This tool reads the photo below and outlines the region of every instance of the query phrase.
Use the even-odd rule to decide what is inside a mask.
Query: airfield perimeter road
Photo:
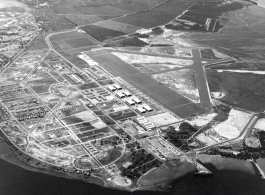
[[[114,51],[110,49],[101,49],[99,50],[86,52],[86,54],[96,61],[108,71],[113,75],[122,78],[136,88],[152,98],[163,106],[177,115],[183,118],[187,118],[193,116],[197,114],[201,114],[209,112],[212,110],[211,99],[209,93],[206,76],[203,65],[201,61],[200,54],[199,50],[192,50],[193,58],[185,58],[187,59],[191,59],[194,61],[194,65],[187,67],[193,69],[196,73],[197,80],[200,97],[200,103],[195,103],[176,92],[166,86],[161,84],[150,76],[143,73],[129,64],[121,60],[117,57],[110,53]],[[152,56],[159,56],[156,54],[148,54]],[[115,52],[122,52],[124,51],[115,50]],[[138,52],[131,52],[135,54]],[[178,56],[174,58],[179,59]],[[127,51],[126,53],[131,53]],[[139,52],[138,54],[143,54]]]

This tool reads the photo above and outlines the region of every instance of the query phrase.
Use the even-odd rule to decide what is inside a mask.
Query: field
[[[88,112],[86,108],[82,105],[76,105],[70,104],[70,106],[68,108],[66,107],[62,109],[60,109],[60,117],[62,118],[74,115],[90,115],[91,112]]]
[[[48,49],[48,46],[45,40],[45,36],[46,34],[44,33],[42,34],[41,34],[30,44],[30,48],[28,49],[33,50],[44,49]]]
[[[220,21],[220,20],[225,12],[232,11],[243,8],[243,4],[240,2],[236,2],[226,3],[222,1],[204,2],[206,1],[200,0],[192,6],[180,17],[174,21],[170,21],[172,22],[166,26],[167,28],[176,30],[187,31],[199,31],[218,32],[223,26]]]
[[[128,34],[133,33],[140,28],[140,27],[124,23],[115,21],[113,20],[107,20],[105,21],[97,22],[92,25],[98,26],[100,27],[109,29],[122,32],[127,34],[128,32]]]
[[[90,130],[92,131],[88,131],[77,134],[75,135],[83,142],[85,142],[101,138],[107,136],[112,135],[113,133],[109,127],[103,127],[105,128]]]
[[[94,45],[94,41],[93,43],[90,39],[86,38],[79,38],[75,39],[69,39],[64,41],[72,47],[75,48],[81,47],[85,47],[89,46]]]
[[[125,38],[121,40],[116,41],[109,43],[103,46],[108,47],[139,47],[149,45],[143,41],[142,41],[136,37],[132,37],[130,38]]]
[[[158,56],[154,54],[154,56],[145,55],[137,54],[136,54],[132,52],[131,53],[123,51],[125,52],[121,53],[123,52],[112,52],[112,54],[118,57],[124,61],[130,64],[138,63],[145,64],[147,65],[145,65],[147,68],[149,64],[156,64],[160,65],[160,64],[165,66],[168,65],[169,67],[172,66],[172,68],[167,68],[170,69],[171,69],[184,66],[189,66],[193,64],[193,61],[188,59],[182,59],[172,58],[163,56]]]
[[[78,52],[69,51],[68,53],[68,51],[60,50],[60,54],[63,56],[72,63],[75,64],[76,67],[81,68],[87,68],[88,66],[88,64],[83,60],[78,57],[79,54],[80,56],[80,52],[76,51]]]
[[[102,103],[98,103],[97,106],[103,111],[107,113],[119,111],[124,110],[128,108],[129,107],[120,102],[115,99],[112,100],[107,102]]]
[[[72,52],[78,50],[78,48],[82,48],[82,51],[84,48],[82,47],[89,47],[93,46],[95,43],[100,42],[95,39],[94,39],[89,35],[84,32],[76,31],[72,31],[74,32],[63,33],[56,35],[56,34],[50,37],[50,39],[54,47],[57,51],[62,52],[61,50],[68,50]],[[80,45],[76,44],[79,43]],[[82,41],[83,39],[84,43]],[[74,42],[77,41],[77,43]],[[77,57],[78,53],[76,56]],[[68,51],[64,51],[66,52]]]
[[[175,123],[179,122],[181,119],[174,116],[170,113],[168,112],[164,112],[166,113],[163,113],[155,115],[148,117],[146,118],[151,122],[156,126],[159,127],[164,126]]]
[[[148,28],[164,24],[170,21],[177,16],[194,3],[193,1],[189,2],[184,2],[180,0],[176,1],[170,0],[166,2],[162,0],[151,1],[137,1],[132,2],[127,0],[112,4],[108,3],[98,6],[93,5],[92,7],[88,6],[87,3],[78,5],[80,2],[76,3],[72,2],[68,4],[64,4],[60,3],[51,8],[42,9],[39,14],[35,14],[40,20],[44,20],[43,29],[55,31],[63,29],[71,29],[78,25],[88,25],[81,28],[99,41],[102,41],[124,35],[128,33],[132,33],[141,28]],[[109,20],[113,18],[118,16],[124,16],[117,19]],[[58,14],[62,14],[58,17],[54,17]],[[45,16],[44,12],[50,13]],[[56,25],[59,21],[60,25],[56,26]]]
[[[97,119],[93,114],[89,114],[91,115],[86,116],[86,118],[84,118],[77,116],[72,116],[64,118],[61,119],[62,122],[66,125],[70,125],[78,123],[86,122],[91,121]]]
[[[75,125],[70,126],[69,129],[71,129],[72,132],[76,134],[83,133],[81,132],[89,131],[95,129],[95,127],[91,125],[93,124],[89,122],[82,122],[84,123],[80,123]]]
[[[54,83],[56,84],[51,85],[49,90],[51,91],[49,92],[55,95],[60,97],[64,97],[68,95],[71,92],[67,85],[58,83]]]
[[[77,25],[64,17],[60,15],[59,15],[52,10],[48,8],[43,8],[45,9],[38,10],[38,11],[33,13],[33,14],[37,21],[42,21],[42,28],[44,32],[55,31],[65,30],[72,29]]]
[[[123,32],[110,29],[105,28],[103,27],[92,25],[87,25],[89,26],[85,26],[81,27],[84,31],[92,36],[98,40],[102,42],[103,41],[117,37],[125,35],[127,33],[123,33]]]
[[[44,63],[43,64],[38,66],[31,74],[28,78],[28,81],[30,81],[42,79],[46,78],[51,76],[48,72],[47,70],[48,68],[48,70],[52,70],[53,69],[49,69]],[[47,69],[46,70],[44,69],[47,68]]]
[[[153,78],[167,86],[173,90],[193,101],[195,102],[199,102],[200,100],[197,84],[195,72],[194,70],[187,69],[183,69],[178,71],[174,71],[158,74],[152,75]]]
[[[97,22],[104,20],[105,19],[94,15],[64,15],[64,17],[73,23],[77,25],[86,25]]]
[[[209,87],[211,92],[225,91],[226,95],[220,100],[230,105],[256,112],[264,111],[265,107],[265,99],[263,98],[265,94],[264,86],[265,82],[265,75],[250,74],[246,74],[229,72],[217,72],[216,70],[206,69],[207,79],[208,77]]]
[[[50,88],[52,84],[56,83],[57,81],[51,77],[49,78],[42,79],[38,80],[30,81],[28,83],[31,88],[37,93],[45,93],[49,92],[49,88]]]
[[[114,112],[108,115],[114,120],[120,120],[135,116],[137,115],[131,110],[129,109],[125,109],[127,110],[117,111],[119,112]]]
[[[181,14],[184,11],[195,2],[191,1],[189,2],[185,2],[178,0],[170,0],[165,3],[149,11],[145,12],[138,13],[137,15],[131,15],[116,19],[114,20],[116,21],[126,23],[144,28],[149,28],[165,24],[172,20],[174,18]]]

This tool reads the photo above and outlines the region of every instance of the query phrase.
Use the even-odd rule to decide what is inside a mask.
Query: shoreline
[[[182,170],[179,166],[180,171],[185,174],[177,174],[176,177],[165,180],[160,182],[156,182],[149,185],[140,186],[137,188],[132,190],[130,189],[115,187],[109,185],[96,182],[98,178],[92,177],[90,182],[83,179],[77,176],[73,177],[67,175],[63,173],[58,173],[53,170],[48,170],[35,168],[20,160],[17,156],[15,152],[7,145],[0,140],[0,158],[5,161],[28,171],[47,174],[47,175],[56,177],[76,181],[81,181],[93,185],[97,185],[90,187],[105,188],[111,190],[121,191],[125,193],[139,193],[142,191],[149,192],[153,191],[154,193],[159,192],[170,192],[172,188],[182,182],[182,179],[188,178],[196,180],[206,180],[202,177],[195,177],[192,172],[188,172],[188,168],[187,167]],[[252,175],[252,177],[258,179],[260,175],[256,171],[248,161],[239,160],[235,159],[216,156],[204,155],[203,154],[198,156],[198,157],[202,162],[203,165],[210,169],[214,173],[214,177],[218,177],[223,172],[240,172],[244,174]],[[262,159],[263,163],[265,162],[265,159]]]
[[[28,171],[45,174],[47,175],[70,180],[81,181],[92,185],[96,185],[99,187],[106,188],[114,190],[124,191],[129,192],[133,192],[145,190],[152,191],[159,191],[159,190],[156,185],[141,186],[137,188],[133,189],[129,189],[118,186],[112,186],[105,183],[99,178],[94,176],[90,176],[89,178],[82,178],[82,176],[79,177],[78,175],[69,176],[68,174],[64,173],[56,172],[52,169],[38,168],[26,163],[17,156],[16,152],[12,150],[12,148],[5,143],[0,138],[0,159],[14,165],[19,167]]]
[[[0,159],[1,159],[16,166],[18,166],[26,170],[34,172],[42,173],[53,176],[58,177],[65,178],[65,179],[82,181],[91,184],[98,185],[102,187],[105,187],[105,185],[103,181],[97,177],[91,176],[85,180],[84,178],[81,178],[77,176],[70,176],[64,173],[59,173],[52,170],[46,169],[37,168],[26,163],[19,159],[16,153],[5,143],[1,140],[0,143]],[[92,181],[87,181],[87,180],[91,180]]]

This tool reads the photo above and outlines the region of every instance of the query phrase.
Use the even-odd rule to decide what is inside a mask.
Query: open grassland
[[[92,15],[92,14],[100,16],[117,16],[130,13],[137,12],[138,12],[149,9],[156,6],[165,1],[166,0],[133,0],[135,1],[127,0],[115,0],[117,1],[109,0],[100,0],[96,1],[92,0],[73,0],[69,1],[70,0],[66,1],[68,2],[62,1],[53,6],[53,10],[59,13],[64,14],[75,14]]]
[[[110,29],[109,29],[102,27],[93,25],[83,26],[82,28],[85,32],[89,34],[95,38],[100,41],[102,41],[113,38],[121,36],[127,34],[122,32]]]
[[[242,9],[227,13],[223,16],[223,20],[225,20],[224,27],[221,31],[221,33],[214,33],[209,36],[209,34],[202,33],[190,34],[188,37],[197,43],[210,46],[217,48],[220,52],[225,53],[238,58],[244,59],[245,62],[247,62],[249,67],[255,67],[255,65],[264,61],[265,56],[264,41],[262,41],[265,37],[264,31],[265,29],[265,24],[264,20],[265,14],[264,9],[257,6],[249,6],[248,9]],[[241,68],[238,65],[237,68]]]
[[[227,95],[220,100],[230,105],[257,112],[259,112],[265,109],[265,98],[264,100],[265,92],[264,86],[265,82],[265,75],[250,74],[246,74],[230,72],[218,72],[215,70],[208,69],[206,71],[209,84],[210,91],[214,92],[224,90]]]
[[[71,52],[71,50],[75,50],[79,48],[83,48],[81,49],[84,50],[84,47],[90,47],[95,45],[95,40],[92,40],[90,35],[86,34],[87,33],[75,32],[69,32],[67,33],[59,34],[51,36],[50,40],[51,40],[52,43],[54,48],[58,51],[63,50],[66,52],[65,50],[67,49],[68,50]]]
[[[90,39],[86,38],[78,38],[74,39],[66,40],[64,41],[72,47],[75,48],[81,47],[85,47],[89,46],[94,45],[94,41],[93,43]]]
[[[144,28],[148,28],[161,25],[167,23],[179,15],[183,12],[189,7],[194,4],[195,1],[189,1],[173,0],[169,0],[162,4],[149,11],[144,12],[133,15],[131,15],[120,18],[114,20],[117,21],[134,25],[139,26]]]
[[[93,10],[89,10],[90,13],[93,14],[103,15],[103,11],[106,17],[110,14],[105,11],[106,6],[112,14],[114,13],[118,14],[119,12],[121,15],[128,14],[127,16],[121,17],[115,19],[97,22],[92,25],[83,26],[82,29],[92,36],[100,41],[105,41],[105,40],[121,36],[127,33],[132,33],[141,28],[148,28],[160,25],[167,23],[179,15],[195,2],[191,1],[187,2],[168,0],[154,8],[149,5],[149,9],[145,10],[143,5],[143,9],[138,13],[122,13],[119,8],[110,7],[109,5],[105,6],[98,7],[94,7]],[[136,2],[142,4],[145,2]]]
[[[93,15],[64,15],[64,17],[73,23],[77,25],[85,25],[97,22],[104,20],[104,19],[101,18],[97,16]]]
[[[139,29],[140,27],[133,25],[132,25],[125,23],[119,22],[112,20],[105,20],[107,21],[103,21],[92,24],[100,27],[109,29],[122,32],[127,33],[132,33]]]

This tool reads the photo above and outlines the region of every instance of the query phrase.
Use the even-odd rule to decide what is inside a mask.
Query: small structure
[[[136,97],[132,98],[132,100],[137,104],[141,104],[143,102],[141,100]]]
[[[120,92],[116,93],[116,96],[121,99],[125,97],[127,95],[123,94],[125,93]]]
[[[153,111],[153,109],[148,105],[144,105],[143,108],[147,110],[149,112]]]
[[[132,99],[128,99],[124,101],[126,102],[125,103],[130,106],[135,105],[135,103]]]
[[[113,92],[117,90],[116,89],[113,85],[110,85],[106,87],[108,90]]]
[[[116,84],[115,84],[112,86],[118,90],[121,90],[122,88],[120,85]]]
[[[141,114],[146,112],[146,109],[145,109],[141,107],[137,107],[136,110],[138,113],[142,113]]]
[[[132,96],[132,94],[128,91],[123,91],[123,94],[127,96],[128,97]]]

